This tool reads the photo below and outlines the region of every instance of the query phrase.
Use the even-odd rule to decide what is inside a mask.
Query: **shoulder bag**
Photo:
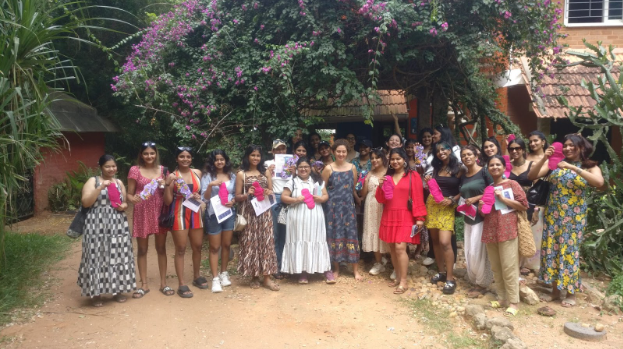
[[[237,214],[235,222],[233,231],[238,232],[240,232],[246,228],[247,224],[248,224],[246,219],[243,215],[244,205],[244,203],[242,203],[241,213]],[[243,180],[243,193],[246,194],[246,174],[247,173],[243,172],[244,179]]]
[[[287,223],[287,213],[290,205],[284,204],[282,201],[281,205],[281,209],[279,213],[278,220],[278,224],[286,225]],[[292,179],[293,184],[292,193],[291,195],[294,195],[295,185],[295,180],[294,175]]]
[[[547,200],[549,195],[550,185],[549,181],[545,179],[540,179],[535,182],[528,190],[526,194],[528,202],[534,205],[539,206],[544,206],[547,204]]]
[[[87,215],[91,208],[92,207],[86,207],[81,206],[79,211],[77,213],[69,227],[66,233],[68,237],[76,239],[83,235],[85,226],[86,220]],[[100,184],[96,175],[95,178],[95,188],[97,188]]]
[[[167,229],[171,229],[173,227],[174,219],[173,205],[168,205],[163,202],[160,214],[158,218],[158,223],[159,227]],[[165,167],[163,167],[162,169],[165,179],[168,172]],[[174,185],[172,182],[170,185]]]

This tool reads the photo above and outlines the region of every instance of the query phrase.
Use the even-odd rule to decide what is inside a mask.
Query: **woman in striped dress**
[[[192,161],[191,147],[177,147],[176,154],[177,170],[169,175],[165,181],[166,185],[164,199],[165,204],[170,205],[174,215],[174,221],[172,229],[172,235],[176,251],[174,262],[179,284],[177,294],[183,298],[190,298],[194,296],[184,281],[184,259],[188,238],[192,249],[192,256],[194,280],[192,284],[201,289],[208,289],[208,280],[200,275],[201,253],[203,238],[203,222],[201,214],[206,204],[202,202],[200,192],[201,170],[191,169]],[[200,204],[201,208],[196,212],[182,204],[187,200]]]
[[[299,283],[304,284],[308,283],[307,274],[328,272],[331,268],[328,246],[326,239],[326,229],[323,209],[321,205],[329,198],[321,178],[311,172],[311,164],[305,156],[297,161],[297,175],[287,183],[282,194],[282,201],[289,205],[287,216],[286,233],[286,240],[282,260],[281,272],[291,274],[300,274]],[[313,197],[314,208],[309,208],[302,193],[306,188]],[[320,190],[320,195],[313,195],[317,185],[316,190]]]
[[[127,204],[124,200],[126,196],[126,191],[122,182],[114,178],[117,171],[116,160],[110,155],[104,155],[99,160],[101,175],[89,179],[85,184],[82,191],[82,207],[91,207],[86,217],[82,246],[82,254],[77,284],[81,289],[81,295],[92,297],[92,305],[96,307],[104,306],[100,295],[105,294],[112,294],[117,302],[124,303],[127,299],[122,293],[130,292],[136,288],[136,280],[132,240],[125,211]],[[116,186],[120,194],[121,204],[115,208],[111,204],[108,193],[111,186]]]

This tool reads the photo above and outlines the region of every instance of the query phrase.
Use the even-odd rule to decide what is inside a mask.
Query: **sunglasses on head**
[[[152,142],[144,142],[142,145],[142,146],[147,147],[152,147],[156,146],[156,143]]]
[[[280,139],[275,139],[272,144],[274,145],[272,146],[275,146],[280,143],[284,143],[285,145],[285,141],[284,141]]]
[[[178,147],[177,146],[178,150],[183,151],[187,151],[189,152],[193,149],[190,147]]]
[[[250,144],[250,147],[258,148],[261,152],[262,149],[262,146],[254,144]]]

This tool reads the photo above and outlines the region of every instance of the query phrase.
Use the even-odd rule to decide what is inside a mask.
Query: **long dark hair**
[[[257,151],[259,152],[261,158],[259,163],[257,166],[257,170],[263,175],[265,175],[266,169],[264,166],[264,161],[265,161],[264,157],[262,153],[262,147],[258,145],[250,144],[246,149],[242,159],[241,170],[248,171],[250,167],[249,157],[252,152]]]
[[[449,161],[447,169],[450,171],[451,176],[455,176],[459,173],[461,169],[459,159],[457,159],[452,150],[452,146],[445,142],[440,142],[435,144],[435,148],[433,150],[434,154],[432,163],[433,169],[433,175],[436,176],[442,168],[444,166],[442,161],[437,157],[437,149],[442,148],[446,150],[450,150]]]
[[[303,140],[302,140],[295,143],[292,148],[292,153],[295,154],[296,149],[302,146],[303,147],[304,147],[309,156],[310,150],[307,143]]]
[[[319,185],[322,185],[324,183],[322,179],[321,175],[311,170],[311,164],[310,160],[306,157],[300,157],[296,164],[297,169],[304,162],[310,165],[310,175],[313,181],[318,182]]]
[[[140,150],[138,154],[137,160],[137,164],[142,167],[145,167],[145,163],[142,157],[142,153],[147,149],[150,148],[154,150],[156,154],[156,158],[155,159],[154,164],[157,168],[160,165],[159,152],[154,142],[146,142],[141,145]]]
[[[206,161],[204,165],[203,172],[204,174],[209,173],[212,178],[216,178],[217,174],[217,169],[214,164],[216,160],[217,155],[221,155],[225,160],[225,165],[223,169],[223,174],[230,174],[232,165],[231,164],[230,159],[226,152],[220,149],[216,149],[208,154]]]
[[[520,147],[523,151],[523,154],[524,160],[527,156],[526,149],[526,145],[523,139],[517,138],[516,138],[511,141],[510,141],[508,145],[508,150],[510,154],[510,147],[512,144],[516,144],[520,146]]]
[[[446,143],[451,146],[449,147],[451,148],[457,145],[456,140],[455,140],[451,130],[448,128],[440,125],[434,128],[441,134],[439,143]]]
[[[549,146],[547,139],[544,133],[540,131],[536,130],[529,133],[528,138],[528,139],[533,136],[538,136],[544,143],[543,150],[546,150]],[[531,148],[530,151],[531,152],[532,152]]]
[[[390,161],[393,154],[397,154],[404,159],[405,163],[404,175],[407,175],[411,170],[409,166],[408,165],[408,158],[405,150],[401,147],[397,148],[390,149],[389,156]],[[392,176],[395,174],[395,170],[393,167],[389,166],[387,170],[386,175]]]
[[[587,140],[583,136],[575,134],[570,134],[565,136],[564,141],[571,141],[575,147],[579,149],[581,162],[582,167],[589,169],[595,166],[597,166],[597,162],[592,160],[589,158],[593,151],[593,145]]]
[[[488,164],[489,158],[486,154],[484,150],[484,147],[486,142],[490,142],[497,146],[497,153],[494,155],[500,155],[502,154],[501,149],[501,147],[498,141],[495,137],[490,137],[483,141],[481,149],[481,155],[484,163]]]
[[[377,147],[379,148],[375,148],[371,149],[370,158],[371,160],[371,156],[374,155],[379,158],[382,159],[382,162],[385,168],[386,167],[388,166],[389,159],[388,161],[387,152],[381,147]]]

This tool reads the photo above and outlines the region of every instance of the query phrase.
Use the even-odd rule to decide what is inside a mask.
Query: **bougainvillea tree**
[[[492,76],[506,70],[509,54],[528,56],[537,87],[540,73],[560,50],[558,27],[561,6],[548,0],[419,0],[415,1],[333,0],[189,0],[160,16],[149,28],[138,34],[138,42],[111,86],[117,95],[144,109],[146,117],[136,122],[148,124],[159,118],[172,118],[178,137],[188,142],[259,142],[275,135],[285,135],[294,128],[317,121],[304,115],[306,110],[326,108],[366,97],[371,105],[377,100],[376,89],[401,89],[410,94],[424,90],[442,94],[454,109],[468,110],[473,122],[486,117],[510,133],[519,131],[495,106],[495,92]],[[362,107],[362,115],[369,117],[371,108]]]

